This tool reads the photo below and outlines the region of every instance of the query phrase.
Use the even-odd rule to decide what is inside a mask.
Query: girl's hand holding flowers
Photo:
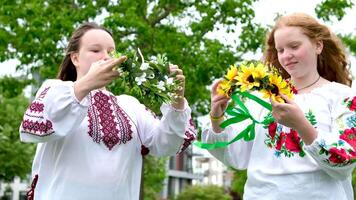
[[[170,64],[169,66],[170,74],[174,76],[174,81],[175,79],[178,83],[178,87],[176,91],[175,90],[176,97],[172,103],[172,106],[177,109],[184,109],[184,100],[185,82],[185,77],[183,74],[183,70],[181,69],[176,65]]]
[[[285,102],[286,103],[281,103],[274,101],[271,99],[272,110],[272,114],[276,122],[295,130],[298,132],[300,136],[307,145],[311,144],[313,142],[317,135],[316,131],[312,125],[305,116],[303,112],[297,104],[286,96],[282,94],[280,94],[281,98],[283,98]]]
[[[152,56],[150,60],[146,61],[139,48],[137,53],[132,51],[124,53],[127,57],[127,61],[112,70],[117,71],[121,74],[117,80],[117,84],[122,86],[115,89],[118,91],[134,96],[149,107],[163,103],[169,103],[177,109],[184,109],[184,100],[185,78],[182,71],[178,66],[169,64],[166,57],[163,55]],[[123,54],[116,52],[112,52],[110,57],[117,58]]]
[[[83,77],[78,79],[74,84],[74,91],[76,96],[78,100],[82,100],[89,92],[95,89],[103,88],[104,87],[120,75],[120,73],[112,70],[115,66],[119,65],[124,62],[127,58],[125,56],[121,56],[117,58],[112,58],[104,60],[100,60],[96,62],[92,63],[91,67],[89,69],[88,73],[86,73]]]

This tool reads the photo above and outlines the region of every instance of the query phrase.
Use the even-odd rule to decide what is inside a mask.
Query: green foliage
[[[308,120],[313,126],[316,124],[317,124],[316,117],[315,116],[311,110],[309,110],[305,115],[305,116]]]
[[[12,77],[6,76],[5,76],[0,79],[0,98],[13,98],[22,94],[24,87],[31,83],[32,82],[26,79],[17,79]]]
[[[165,158],[157,158],[150,156],[144,158],[144,199],[147,200],[154,200],[159,199],[159,193],[162,189],[164,183],[163,183],[166,176],[166,165],[167,159]]]
[[[356,55],[356,36],[354,35],[348,34],[344,36],[341,36],[343,42],[348,46],[350,50],[353,54],[355,57]]]
[[[223,188],[213,185],[197,185],[189,187],[188,187],[183,190],[176,198],[175,200],[224,200],[230,200],[232,199],[230,195],[225,192]]]
[[[345,13],[345,9],[349,8],[353,8],[351,7],[355,4],[350,0],[324,0],[323,2],[318,5],[315,9],[315,11],[318,17],[326,21],[330,21],[331,19],[330,17],[334,16],[338,19],[336,20],[340,20],[344,17]]]
[[[247,170],[238,170],[232,169],[234,172],[233,180],[231,186],[231,190],[239,195],[241,195],[240,196],[242,200],[242,195],[243,197],[245,183],[247,179]]]
[[[115,2],[110,2],[106,0],[90,1],[50,1],[38,0],[26,1],[22,0],[14,1],[8,1],[0,2],[0,61],[14,58],[20,61],[19,69],[26,65],[30,65],[34,68],[38,68],[43,78],[54,77],[58,67],[63,57],[65,46],[70,35],[76,26],[85,21],[90,21],[104,12],[108,15],[103,21],[104,26],[112,30],[118,51],[123,52],[139,47],[147,57],[166,53],[168,60],[173,63],[178,64],[184,71],[186,78],[186,96],[198,115],[208,113],[207,99],[209,98],[209,90],[205,87],[211,84],[212,80],[221,76],[227,67],[240,59],[241,52],[237,54],[231,51],[231,45],[225,45],[216,40],[206,38],[206,34],[217,28],[217,24],[220,24],[229,31],[233,33],[240,24],[245,30],[241,37],[241,50],[246,51],[257,48],[257,44],[263,40],[263,31],[259,25],[255,25],[252,21],[254,14],[252,7],[254,0],[243,0],[239,1],[233,0],[220,1],[210,0],[205,1],[191,0],[184,1],[174,0],[167,1],[141,0],[136,1],[126,0]],[[183,24],[178,22],[183,20],[188,23]],[[152,109],[157,112],[158,105]]]
[[[71,34],[76,27],[83,22],[90,21],[105,13],[103,25],[112,30],[117,46],[117,50],[122,52],[135,49],[139,47],[147,57],[166,53],[168,60],[182,68],[186,77],[186,95],[195,115],[208,114],[210,94],[207,88],[215,78],[221,77],[230,64],[240,61],[240,56],[244,53],[262,48],[266,29],[258,24],[253,23],[254,13],[252,5],[257,0],[227,0],[223,1],[209,0],[122,0],[118,1],[100,0],[89,1],[85,0],[72,1],[68,0],[54,0],[50,1],[40,0],[27,1],[23,0],[2,0],[0,4],[0,62],[11,59],[17,59],[20,63],[18,70],[28,66],[32,67],[32,71],[39,71],[42,79],[49,78],[54,78],[64,54],[64,49]],[[1,136],[0,145],[0,175],[10,181],[12,174],[23,176],[28,171],[33,151],[33,145],[20,144],[18,137],[18,127],[28,101],[20,94],[22,82],[8,87],[8,80],[3,80],[0,84],[1,99],[0,132]],[[318,16],[327,20],[333,15],[340,19],[344,16],[344,10],[354,5],[348,0],[325,0],[317,8]],[[236,53],[231,44],[223,44],[216,40],[208,38],[206,34],[223,26],[230,34],[241,28],[240,43]],[[148,176],[152,175],[154,180],[161,180],[163,171],[156,175],[151,171],[146,174],[146,170],[154,167],[156,163],[147,163],[145,169],[145,192],[152,194],[148,190],[151,186],[153,191],[159,191]],[[355,39],[347,35],[343,39],[350,47],[355,54]],[[17,168],[15,163],[23,163],[23,169]],[[155,105],[151,108],[157,113],[159,105]],[[13,91],[5,91],[4,87],[14,89]],[[114,90],[120,88],[120,85],[113,85]],[[162,182],[158,181],[157,187],[161,187]],[[14,167],[9,167],[11,162]]]
[[[353,193],[356,194],[356,170],[353,170],[352,177],[352,181]]]
[[[33,144],[27,144],[20,142],[18,130],[24,113],[28,105],[28,99],[23,96],[22,89],[27,81],[22,81],[7,77],[5,77],[0,80],[0,88],[1,92],[0,99],[0,181],[11,182],[15,176],[18,176],[24,178],[30,173],[32,160],[33,158],[35,147]]]

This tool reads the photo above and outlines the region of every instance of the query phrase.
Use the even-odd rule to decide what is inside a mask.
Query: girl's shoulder
[[[117,96],[116,95],[117,100],[125,104],[131,105],[140,104],[139,100],[132,96],[124,94],[122,94]]]
[[[314,89],[311,93],[313,93],[319,95],[320,95],[331,98],[338,98],[351,95],[356,92],[352,90],[352,88],[346,85],[336,82],[330,82],[326,84],[325,84],[318,88]]]

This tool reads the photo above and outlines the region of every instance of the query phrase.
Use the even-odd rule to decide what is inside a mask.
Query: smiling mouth
[[[292,63],[288,63],[284,66],[288,68],[293,68],[297,63],[298,62],[290,62]]]

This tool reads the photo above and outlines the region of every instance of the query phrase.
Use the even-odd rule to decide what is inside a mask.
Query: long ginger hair
[[[334,81],[340,83],[350,86],[352,82],[350,70],[349,71],[345,50],[339,38],[329,30],[329,28],[324,25],[320,24],[317,20],[310,16],[306,14],[300,13],[295,13],[289,15],[283,16],[278,19],[275,25],[272,29],[267,35],[266,42],[266,46],[264,54],[264,61],[278,68],[282,73],[283,78],[289,78],[290,76],[283,68],[279,62],[277,55],[277,51],[275,47],[274,34],[277,29],[281,27],[288,26],[299,27],[304,34],[310,38],[311,42],[322,41],[323,47],[321,54],[318,55],[317,60],[317,69],[319,74],[324,78],[330,81]]]

